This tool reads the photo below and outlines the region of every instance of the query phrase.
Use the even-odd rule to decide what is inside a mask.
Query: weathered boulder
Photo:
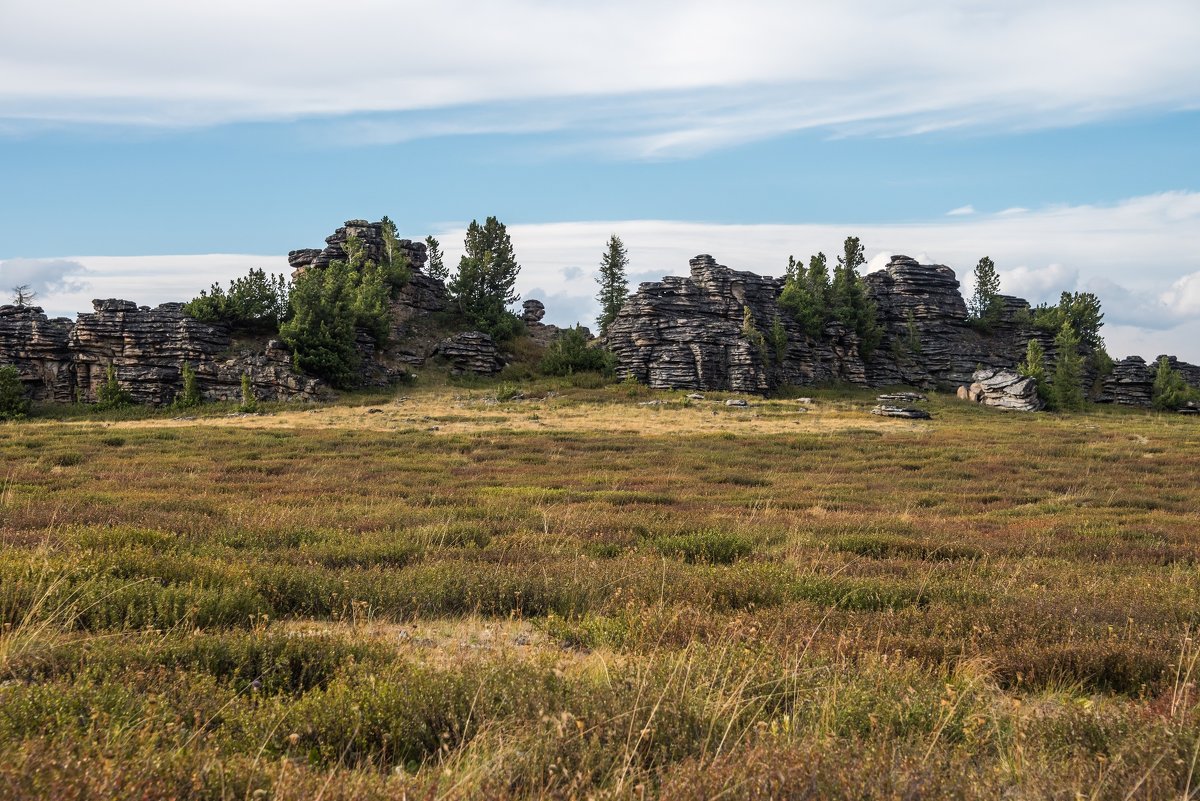
[[[1045,407],[1038,395],[1036,379],[1020,376],[1016,371],[1005,369],[986,369],[977,371],[972,376],[973,383],[966,392],[968,400],[997,408],[1021,411],[1039,411]]]
[[[545,307],[541,300],[533,299],[526,299],[522,305],[523,310],[521,317],[526,324],[540,323],[545,314]]]
[[[470,331],[456,334],[443,340],[438,344],[434,354],[446,360],[455,374],[471,373],[482,374],[492,374],[500,371],[505,366],[499,355],[495,341],[486,332]]]
[[[927,411],[922,409],[898,407],[889,405],[879,405],[872,409],[872,414],[879,416],[883,416],[907,419],[931,419],[932,415]]]

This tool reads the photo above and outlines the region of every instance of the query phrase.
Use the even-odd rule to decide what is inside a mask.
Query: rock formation
[[[783,286],[782,280],[732,270],[716,263],[712,256],[700,255],[690,261],[690,277],[668,277],[659,282],[645,283],[628,299],[607,330],[607,343],[618,359],[619,372],[660,389],[691,389],[762,393],[781,383],[809,384],[827,381],[866,382],[866,375],[854,335],[832,322],[821,339],[809,338],[789,314],[779,312],[778,299]],[[761,348],[743,335],[744,308],[750,308],[754,324],[765,336],[778,316],[788,336],[781,355],[770,345]]]
[[[900,385],[949,389],[972,382],[976,370],[1010,370],[1023,360],[1029,340],[1036,339],[1044,349],[1049,370],[1057,357],[1053,333],[1034,328],[1029,303],[1017,297],[1003,296],[999,321],[986,333],[971,325],[954,270],[942,265],[924,265],[906,256],[894,255],[885,269],[864,276],[865,287],[877,307],[884,338],[868,360],[861,359],[855,334],[834,321],[828,324],[820,337],[809,337],[777,303],[785,281],[730,269],[704,254],[690,261],[690,275],[642,284],[626,302],[607,332],[608,345],[617,358],[619,371],[657,388],[766,392],[780,385],[802,385],[833,381],[876,386]],[[1148,405],[1153,368],[1136,358],[1119,364],[1098,399]],[[1174,361],[1189,384],[1200,387],[1200,368]],[[778,317],[787,341],[772,342],[772,326]],[[1089,366],[1084,375],[1085,386],[1100,385]],[[755,329],[748,337],[743,325],[747,308]],[[1008,400],[1017,407],[1026,405],[1024,400]]]
[[[1038,395],[1035,379],[1020,376],[1016,371],[1009,369],[986,369],[973,372],[971,385],[967,388],[960,387],[959,395],[970,401],[997,408],[1021,411],[1038,411],[1045,407]]]
[[[454,374],[470,373],[487,375],[499,372],[504,366],[503,360],[499,358],[496,342],[488,335],[477,331],[470,331],[457,334],[441,341],[433,354],[444,359],[449,363]]]
[[[1159,362],[1162,358],[1166,358],[1171,368],[1179,372],[1184,381],[1190,386],[1200,388],[1200,366],[1181,361],[1173,356],[1160,356],[1148,364],[1142,357],[1132,356],[1116,362],[1111,373],[1103,379],[1100,401],[1133,406],[1150,406],[1152,401],[1153,387]]]
[[[294,373],[290,355],[279,342],[236,342],[225,328],[198,321],[183,314],[183,303],[167,303],[153,309],[126,300],[93,300],[93,313],[79,315],[75,324],[63,318],[48,320],[40,308],[0,307],[0,361],[15,364],[33,400],[61,402],[93,401],[111,365],[119,382],[136,402],[157,405],[172,403],[182,388],[182,369],[185,362],[195,370],[202,394],[209,400],[240,400],[242,374],[249,374],[256,397],[261,400],[312,399],[320,393],[320,381]]]

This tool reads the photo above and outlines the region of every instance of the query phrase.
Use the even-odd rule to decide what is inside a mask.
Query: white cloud
[[[975,208],[969,204],[951,210],[947,212],[947,216],[967,216],[975,214]]]
[[[86,281],[79,278],[88,272],[83,265],[76,261],[61,259],[8,259],[0,262],[0,302],[8,302],[8,296],[17,287],[26,287],[36,295],[34,303],[40,303],[43,296],[51,297],[77,291],[83,291],[87,285]]]
[[[629,248],[631,291],[640,281],[687,274],[690,257],[707,252],[732,268],[780,276],[790,253],[802,259],[821,249],[833,260],[847,234],[862,238],[871,269],[881,269],[893,254],[904,253],[926,263],[943,263],[954,267],[968,294],[972,269],[982,255],[995,260],[1003,291],[1035,302],[1056,300],[1061,291],[1093,290],[1102,298],[1108,323],[1104,332],[1113,356],[1172,354],[1200,363],[1200,193],[1174,192],[1135,198],[1110,206],[1055,207],[1018,215],[975,215],[968,219],[906,224],[734,225],[648,220],[580,222],[508,226],[522,268],[517,291],[546,301],[548,322],[593,324],[596,309],[594,276],[609,235],[616,232]],[[224,282],[256,266],[274,272],[288,272],[284,256],[224,255],[109,257],[71,257],[66,260],[21,260],[22,271],[37,265],[75,263],[89,286],[65,284],[46,290],[41,301],[52,314],[91,310],[91,297],[120,297],[146,304],[189,299],[214,281]],[[449,266],[458,263],[464,226],[448,225],[438,234]],[[0,263],[0,277],[16,276],[11,261]],[[314,231],[313,243],[328,232]]]
[[[616,0],[604,3],[547,3],[541,0],[407,2],[292,0],[208,0],[202,3],[167,3],[148,0],[6,0],[0,13],[0,127],[84,122],[160,126],[329,117],[367,112],[415,113],[416,120],[359,120],[348,123],[343,135],[372,142],[458,132],[572,129],[597,136],[622,152],[651,157],[683,155],[814,126],[858,134],[894,134],[979,126],[1019,128],[1066,125],[1141,110],[1196,109],[1200,103],[1200,6],[1192,0],[1092,0],[893,3],[886,0],[850,0],[835,4],[801,4],[779,0]]]

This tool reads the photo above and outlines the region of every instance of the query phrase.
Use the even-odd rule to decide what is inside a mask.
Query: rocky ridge
[[[690,260],[690,275],[643,283],[628,300],[609,328],[606,342],[617,358],[619,372],[658,388],[764,393],[784,384],[803,385],[832,381],[875,386],[901,385],[948,389],[975,383],[974,374],[981,369],[992,371],[990,381],[998,381],[995,371],[1010,370],[1023,360],[1029,340],[1038,339],[1051,367],[1056,357],[1053,334],[1033,327],[1029,302],[1005,295],[999,322],[986,333],[971,325],[956,275],[948,266],[922,264],[904,255],[895,255],[884,269],[864,276],[867,291],[877,307],[884,338],[867,361],[860,356],[856,336],[834,321],[828,324],[820,337],[809,337],[778,304],[784,281],[730,269],[706,254]],[[1129,360],[1105,380],[1099,399],[1149,405],[1149,394],[1143,361]],[[1189,383],[1200,387],[1200,368],[1173,361]],[[777,317],[786,333],[785,343],[770,342],[771,327]],[[758,335],[746,336],[742,319],[749,308]],[[1099,385],[1093,372],[1084,374],[1085,386]],[[1026,400],[999,401],[995,403],[1027,404]]]

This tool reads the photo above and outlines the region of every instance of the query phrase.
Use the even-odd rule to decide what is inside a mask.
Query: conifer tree
[[[430,276],[444,283],[449,278],[449,273],[444,262],[444,255],[440,247],[440,242],[431,235],[424,238],[428,253],[427,272]]]
[[[968,309],[971,321],[985,330],[990,330],[999,322],[1003,309],[1000,293],[1000,282],[992,260],[985,256],[979,260],[974,271],[975,287]]]
[[[1078,353],[1079,339],[1070,323],[1064,320],[1055,341],[1057,354],[1053,384],[1051,390],[1052,403],[1055,409],[1061,411],[1075,411],[1083,408],[1084,400],[1082,381],[1083,358]]]
[[[864,360],[869,360],[882,338],[883,333],[877,319],[877,307],[867,294],[864,283],[858,273],[858,268],[866,263],[863,247],[858,237],[847,237],[844,243],[844,253],[838,257],[831,284],[831,304],[834,317],[856,333],[859,339],[859,352]]]
[[[1018,366],[1018,372],[1021,376],[1031,378],[1035,380],[1039,397],[1044,402],[1050,400],[1050,395],[1045,366],[1045,354],[1041,343],[1036,339],[1030,339],[1027,344],[1026,356],[1024,361]]]
[[[612,234],[600,264],[600,271],[597,279],[599,286],[597,298],[601,308],[598,323],[601,335],[606,334],[609,324],[613,321],[625,302],[628,286],[626,272],[629,261],[627,251],[622,241],[616,234]]]
[[[457,271],[448,284],[448,289],[462,314],[481,330],[496,338],[505,338],[518,331],[520,320],[506,308],[520,298],[514,290],[515,282],[520,269],[506,227],[491,215],[482,226],[473,220],[468,228],[464,242],[465,252],[460,260]]]

